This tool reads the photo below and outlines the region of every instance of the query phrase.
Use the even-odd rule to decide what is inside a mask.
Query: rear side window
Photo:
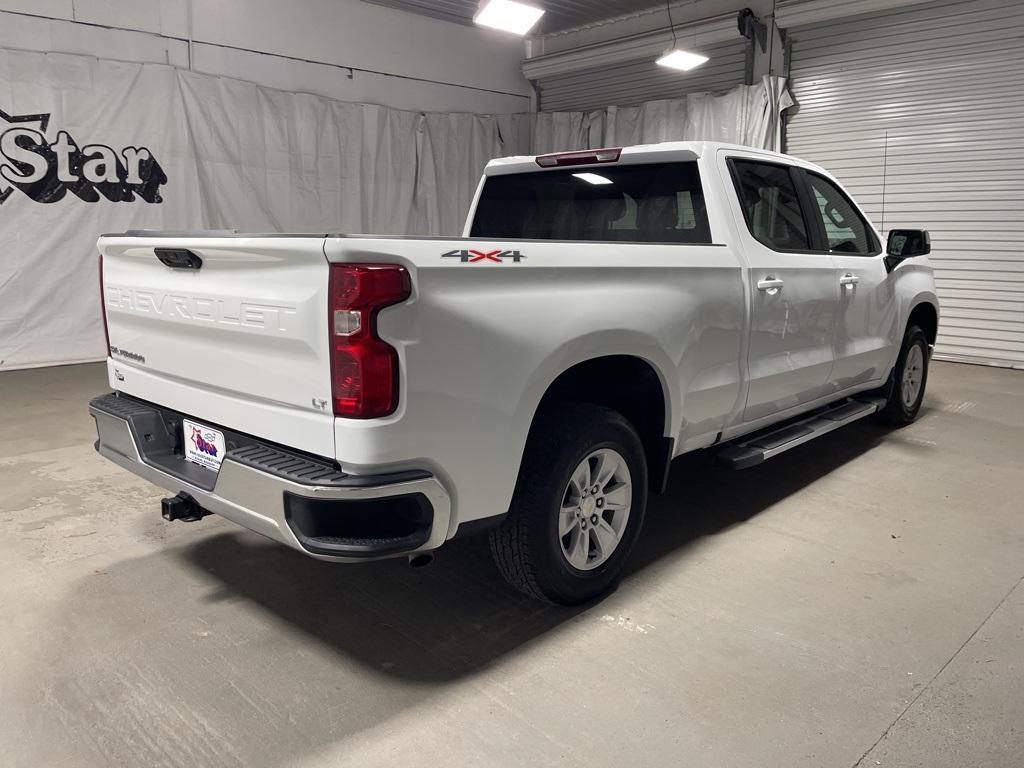
[[[839,253],[866,255],[874,254],[878,249],[873,235],[865,220],[841,190],[828,180],[811,172],[807,172],[807,180],[823,224],[829,250]]]
[[[495,239],[514,239],[683,243],[711,243],[710,233],[702,188],[696,162],[581,167],[489,177],[484,186],[471,230],[471,236]]]
[[[741,205],[749,228],[755,239],[771,248],[781,251],[806,251],[812,248],[796,188],[789,168],[785,166],[742,160],[734,160],[735,179]]]

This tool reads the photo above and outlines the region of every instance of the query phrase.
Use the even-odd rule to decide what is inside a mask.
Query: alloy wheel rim
[[[924,356],[920,346],[915,344],[908,352],[904,365],[901,388],[902,401],[906,407],[911,408],[916,403],[922,385],[924,366]]]
[[[562,496],[558,519],[558,535],[563,556],[572,567],[582,571],[591,570],[605,563],[618,547],[629,519],[632,497],[632,482],[628,466],[624,458],[615,449],[603,448],[591,453],[579,463],[571,475]]]

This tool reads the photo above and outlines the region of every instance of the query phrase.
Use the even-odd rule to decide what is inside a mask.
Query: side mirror
[[[929,254],[931,251],[929,234],[927,230],[895,229],[889,231],[887,242],[887,255],[884,260],[889,273],[899,263],[905,259]]]

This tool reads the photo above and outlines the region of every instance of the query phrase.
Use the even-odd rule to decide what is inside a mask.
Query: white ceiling
[[[531,4],[543,8],[546,12],[532,34],[548,34],[628,14],[653,9],[664,9],[666,2],[657,0],[525,0]],[[364,0],[372,3],[449,21],[470,24],[478,8],[478,0]]]

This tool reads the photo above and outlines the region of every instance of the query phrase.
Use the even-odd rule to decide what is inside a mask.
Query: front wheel
[[[897,361],[882,392],[887,399],[886,405],[879,413],[884,421],[899,426],[908,424],[915,420],[921,407],[927,381],[929,356],[926,333],[919,326],[910,325],[907,329]]]
[[[539,421],[530,435],[508,518],[489,534],[493,558],[505,579],[523,592],[546,601],[567,605],[585,602],[605,592],[614,583],[639,533],[646,505],[647,469],[642,444],[633,426],[616,411],[594,405],[563,403],[538,416]]]

